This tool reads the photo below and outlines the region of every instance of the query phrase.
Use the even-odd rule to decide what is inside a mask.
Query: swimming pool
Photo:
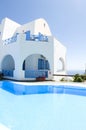
[[[64,85],[27,85],[15,83],[14,82],[4,81],[5,82],[0,82],[0,123],[4,125],[11,130],[86,130],[86,89],[85,87]]]

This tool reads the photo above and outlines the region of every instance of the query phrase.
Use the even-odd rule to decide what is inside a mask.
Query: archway
[[[62,57],[61,56],[57,62],[57,71],[63,71],[65,67],[64,65],[64,61]]]
[[[11,55],[7,55],[3,58],[1,66],[2,72],[4,75],[4,76],[8,76],[13,77],[13,72],[15,68],[15,63],[13,57]]]
[[[30,56],[26,57],[26,59],[24,59],[22,67],[22,70],[26,71],[25,72],[25,78],[29,78],[44,77],[48,77],[48,72],[50,69],[50,65],[47,59],[47,58],[40,54],[31,54],[33,55],[28,55]]]

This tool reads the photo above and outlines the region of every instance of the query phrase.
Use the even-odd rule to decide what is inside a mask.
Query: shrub
[[[61,78],[60,82],[61,81],[64,82],[62,81],[67,81],[67,79],[65,78]]]
[[[79,75],[80,74],[75,74],[74,79],[73,81],[76,82],[83,82],[84,80],[83,76]]]
[[[81,75],[82,79],[85,80],[86,80],[86,75]]]
[[[63,78],[59,81],[65,81],[65,79]]]
[[[83,82],[83,79],[81,77],[77,77],[75,81],[74,79],[74,82]]]

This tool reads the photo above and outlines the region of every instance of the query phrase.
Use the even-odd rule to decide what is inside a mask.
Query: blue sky
[[[5,17],[7,17],[21,24],[24,24],[35,19],[43,17],[41,18],[43,18],[47,21],[51,29],[52,34],[64,45],[66,46],[67,50],[67,68],[70,69],[84,69],[86,61],[86,56],[85,58],[86,52],[86,0],[14,0],[0,0],[0,21]]]

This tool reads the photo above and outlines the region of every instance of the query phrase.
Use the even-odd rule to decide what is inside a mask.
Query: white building
[[[48,80],[54,79],[55,76],[52,75],[57,74],[66,74],[66,48],[53,36],[47,23],[44,19],[38,19],[29,23],[25,24],[26,25],[21,25],[7,18],[6,18],[2,20],[0,26],[0,71],[5,75],[3,76],[10,79],[23,80],[33,80],[39,78],[37,77],[42,77]]]

